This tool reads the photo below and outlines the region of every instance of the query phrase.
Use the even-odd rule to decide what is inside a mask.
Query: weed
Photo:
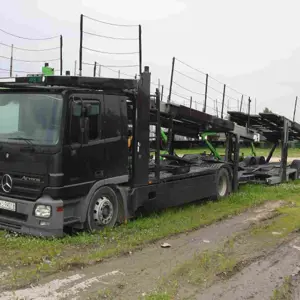
[[[206,153],[210,153],[209,149],[205,147],[202,148],[181,149],[176,150],[177,155],[178,154],[195,154],[202,153],[205,151]],[[291,158],[296,157],[300,157],[300,149],[298,148],[289,148],[288,151],[288,156]],[[257,148],[256,151],[256,155],[259,156],[266,156],[270,153],[270,149]],[[245,156],[252,155],[251,153],[251,149],[249,148],[241,148],[239,153],[244,153]],[[281,153],[280,148],[278,148],[273,152],[273,157],[280,157]],[[224,155],[225,153],[225,148],[220,147],[216,149],[220,155]]]
[[[173,299],[171,297],[168,293],[166,293],[155,292],[151,294],[144,297],[143,299],[148,300],[169,300]]]
[[[272,296],[270,300],[292,300],[292,294],[291,290],[292,288],[292,280],[290,276],[289,276],[285,278],[284,282],[280,288],[275,290],[274,291]]]
[[[299,181],[275,186],[252,185],[241,187],[240,191],[218,202],[207,202],[201,205],[193,204],[166,210],[160,213],[137,219],[115,228],[92,234],[81,233],[59,239],[47,239],[24,236],[18,236],[4,232],[0,232],[0,269],[7,270],[12,268],[14,278],[10,281],[17,285],[21,277],[31,282],[37,280],[42,276],[63,270],[78,268],[101,262],[105,258],[117,255],[125,254],[162,238],[184,232],[190,231],[240,213],[251,207],[257,206],[268,200],[291,199],[299,194],[300,188]],[[282,208],[284,214],[292,207]],[[295,215],[293,226],[296,226],[298,222]],[[224,262],[225,266],[230,266],[232,262]],[[287,229],[291,226],[287,224]]]

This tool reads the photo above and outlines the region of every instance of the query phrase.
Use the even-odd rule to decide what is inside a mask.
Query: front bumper
[[[0,196],[0,200],[12,202],[16,203],[16,211],[13,212],[8,210],[0,209],[0,229],[3,229],[20,233],[27,234],[35,236],[52,237],[58,237],[63,236],[64,218],[63,205],[63,200],[54,200],[49,196],[43,196],[34,202],[26,201],[19,199],[11,198]],[[40,204],[43,205],[47,205],[51,206],[52,210],[52,215],[47,219],[34,216],[34,211],[35,207]]]

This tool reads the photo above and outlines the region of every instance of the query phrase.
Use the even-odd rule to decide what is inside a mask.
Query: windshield
[[[34,94],[24,93],[20,94],[14,93],[0,93],[0,142],[13,142],[20,141],[21,143],[30,142],[31,144],[46,145],[54,145],[58,143],[59,139],[62,110],[62,96],[59,94]]]

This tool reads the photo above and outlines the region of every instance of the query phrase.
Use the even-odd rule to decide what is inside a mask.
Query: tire
[[[107,227],[114,227],[116,223],[118,218],[119,208],[118,198],[116,192],[111,187],[105,186],[97,190],[90,202],[88,208],[86,221],[85,228],[89,231],[100,231]]]
[[[264,165],[266,162],[266,160],[264,156],[257,156],[256,158],[255,156],[256,162],[256,164],[259,165]]]
[[[293,160],[290,166],[290,168],[296,169],[297,171],[297,180],[300,176],[300,160]]]
[[[231,193],[232,189],[232,184],[230,178],[229,172],[226,168],[222,167],[224,168],[220,168],[218,172],[216,177],[216,181],[215,200],[218,200],[228,196]]]

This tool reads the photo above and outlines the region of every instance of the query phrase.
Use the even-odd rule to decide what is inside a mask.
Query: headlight
[[[35,209],[34,213],[36,217],[45,218],[49,218],[51,215],[51,206],[47,205],[37,205]]]

